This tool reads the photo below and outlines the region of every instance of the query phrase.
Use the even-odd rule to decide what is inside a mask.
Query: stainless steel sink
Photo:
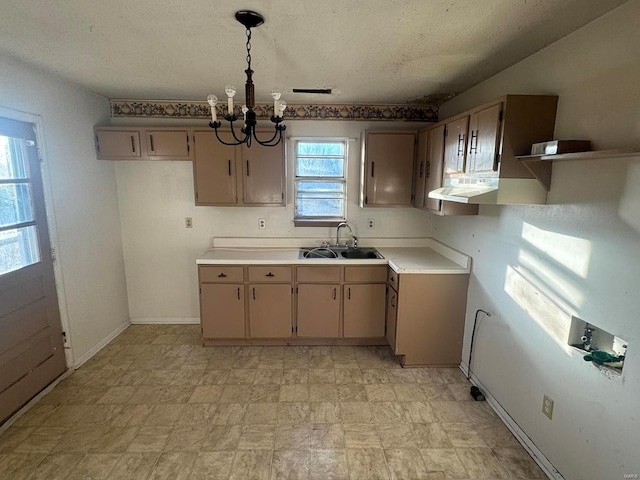
[[[356,260],[377,259],[381,259],[385,258],[374,248],[370,247],[359,248],[343,247],[310,247],[308,248],[300,248],[299,253],[299,259],[352,259]]]

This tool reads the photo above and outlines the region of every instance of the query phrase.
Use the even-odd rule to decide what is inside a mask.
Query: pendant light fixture
[[[228,86],[224,89],[227,96],[227,113],[223,118],[229,122],[233,141],[229,142],[220,138],[218,130],[221,126],[221,122],[217,120],[216,106],[219,99],[211,93],[206,99],[211,106],[212,120],[208,125],[214,129],[217,139],[225,145],[238,145],[245,144],[250,148],[254,140],[262,146],[276,146],[281,142],[286,126],[282,123],[286,104],[285,100],[280,101],[281,93],[275,89],[271,94],[274,101],[274,112],[270,119],[275,129],[273,136],[267,139],[259,139],[256,134],[256,118],[254,96],[254,87],[252,79],[253,70],[251,68],[251,28],[264,24],[264,18],[256,12],[248,10],[237,11],[235,17],[238,22],[245,26],[247,39],[246,45],[247,57],[247,63],[245,89],[245,104],[242,108],[244,124],[239,137],[232,124],[239,119],[234,113],[233,98],[237,92],[234,86]]]

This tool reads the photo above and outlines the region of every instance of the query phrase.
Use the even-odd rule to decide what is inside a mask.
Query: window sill
[[[344,219],[329,220],[325,219],[323,220],[301,219],[294,219],[294,227],[337,227],[341,223],[345,221]]]

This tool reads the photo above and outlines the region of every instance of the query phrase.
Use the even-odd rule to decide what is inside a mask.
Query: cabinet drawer
[[[248,279],[252,282],[290,282],[292,277],[292,271],[291,267],[267,266],[253,266],[248,268]]]
[[[378,282],[385,283],[387,280],[387,266],[383,265],[378,266],[349,266],[345,267],[345,282]]]
[[[397,273],[392,269],[388,268],[387,282],[393,289],[397,291],[398,290],[399,282],[399,277]]]
[[[244,280],[243,267],[229,266],[200,266],[199,271],[200,283],[241,282]]]
[[[313,266],[302,266],[296,268],[296,276],[298,282],[340,282],[340,266],[323,267]]]

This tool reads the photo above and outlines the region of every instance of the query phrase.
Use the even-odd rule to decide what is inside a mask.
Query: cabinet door
[[[427,192],[440,188],[442,185],[443,170],[445,141],[445,126],[443,125],[436,128],[429,130],[428,134],[427,149],[427,173],[424,205],[426,209],[439,212],[441,207],[441,201],[437,199],[429,198]]]
[[[398,296],[395,290],[389,286],[387,289],[386,304],[386,320],[385,335],[390,347],[396,354],[396,332],[397,316]]]
[[[413,168],[414,162],[415,136],[414,132],[402,132],[384,133],[368,132],[365,136],[365,196],[364,205],[369,206],[410,206],[412,202]]]
[[[363,284],[359,285],[344,285],[344,337],[369,337],[380,338],[384,337],[385,321],[385,284]]]
[[[340,305],[341,301],[340,286],[336,284],[300,284],[297,288],[297,337],[316,337],[335,338],[339,336]]]
[[[201,310],[201,323],[204,338],[245,338],[245,321],[244,308],[245,304],[244,285],[240,284],[201,284],[200,302]]]
[[[154,159],[169,160],[190,160],[189,129],[159,130],[146,130],[145,133],[147,145],[147,156]]]
[[[232,205],[237,203],[236,176],[236,147],[224,145],[218,141],[213,131],[194,131],[194,145],[195,149],[193,162],[195,190],[195,205]]]
[[[241,148],[241,154],[243,174],[243,203],[249,205],[285,205],[284,191],[285,179],[284,148],[284,142],[274,147],[265,147],[255,143],[248,149],[244,144]]]
[[[421,130],[418,134],[417,142],[416,157],[414,169],[414,194],[413,203],[414,207],[421,208],[425,207],[425,197],[426,181],[428,170],[428,159],[427,154],[429,146],[428,147],[429,130]]]
[[[141,155],[140,146],[140,135],[138,130],[132,129],[115,130],[111,129],[95,129],[95,135],[97,159],[128,159],[133,160],[140,159]]]
[[[466,143],[469,121],[469,117],[466,116],[446,124],[446,133],[444,149],[444,170],[445,174],[462,174],[465,170],[465,161]]]
[[[496,155],[498,152],[502,105],[500,102],[477,111],[471,116],[469,127],[470,131],[467,154],[467,161],[468,165],[467,172],[471,174],[479,174],[483,176],[489,175],[493,175],[497,176],[498,166]]]
[[[292,289],[291,284],[251,284],[249,287],[249,329],[250,336],[256,338],[278,338],[291,337],[292,333]]]

